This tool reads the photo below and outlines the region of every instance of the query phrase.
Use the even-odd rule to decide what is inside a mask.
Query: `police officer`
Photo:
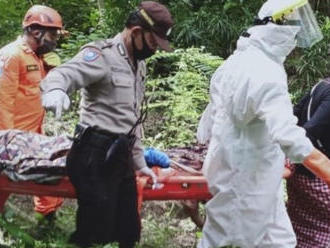
[[[58,12],[50,7],[38,5],[33,5],[26,13],[22,23],[23,30],[23,34],[0,50],[0,130],[7,129],[17,129],[39,133],[42,133],[42,125],[45,111],[41,104],[41,93],[39,87],[40,82],[47,72],[44,66],[44,55],[49,52],[55,49],[57,41],[63,31],[62,19]],[[45,196],[39,197],[35,196],[34,199],[36,215],[37,219],[43,221],[53,219],[55,211],[63,202],[63,198]]]
[[[144,97],[144,84],[146,69],[144,60],[154,54],[157,48],[170,51],[169,43],[167,38],[173,25],[172,17],[166,7],[156,2],[150,1],[145,1],[140,3],[137,10],[131,13],[127,20],[125,29],[113,38],[88,44],[70,61],[51,71],[41,84],[41,88],[43,92],[43,105],[47,108],[53,110],[59,118],[62,110],[69,108],[69,99],[67,93],[82,88],[82,94],[80,120],[75,132],[75,140],[67,160],[68,175],[76,190],[78,201],[76,231],[71,237],[71,241],[83,247],[96,243],[102,244],[117,241],[121,247],[133,247],[140,237],[140,221],[137,209],[137,195],[134,169],[139,171],[143,174],[150,176],[156,181],[156,176],[146,165],[143,154],[140,125],[145,115],[139,110]]]

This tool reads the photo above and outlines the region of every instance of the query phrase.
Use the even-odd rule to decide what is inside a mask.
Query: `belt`
[[[87,142],[87,143],[96,147],[104,148],[108,149],[111,145],[119,136],[119,134],[111,133],[107,131],[94,128],[80,124],[77,124],[75,130],[74,139],[81,142]]]

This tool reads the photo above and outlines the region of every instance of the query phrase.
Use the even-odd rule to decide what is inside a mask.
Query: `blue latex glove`
[[[146,148],[144,151],[144,156],[147,163],[148,167],[151,167],[157,165],[163,168],[168,168],[170,165],[170,159],[166,153],[165,155],[165,153],[153,148]]]

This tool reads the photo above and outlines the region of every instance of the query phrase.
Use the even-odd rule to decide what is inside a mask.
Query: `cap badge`
[[[151,18],[146,12],[144,9],[141,9],[140,12],[144,19],[147,21],[150,26],[154,26],[154,22]]]

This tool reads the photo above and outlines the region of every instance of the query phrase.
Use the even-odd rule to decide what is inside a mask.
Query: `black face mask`
[[[45,54],[52,51],[56,48],[57,42],[55,41],[50,41],[45,39],[43,45],[37,48],[36,53],[38,56],[41,55]]]
[[[143,32],[142,38],[143,46],[141,50],[139,50],[136,46],[134,37],[132,37],[133,53],[134,58],[138,60],[143,60],[147,58],[152,56],[152,55],[156,52],[149,48],[149,47],[146,42],[145,37]]]

